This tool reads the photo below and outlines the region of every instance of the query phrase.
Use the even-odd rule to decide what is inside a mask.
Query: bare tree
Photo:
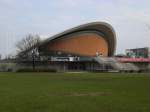
[[[17,50],[17,57],[22,57],[20,56],[26,55],[27,58],[29,55],[33,55],[31,54],[34,50],[35,53],[37,47],[39,44],[41,40],[40,41],[40,36],[38,35],[32,35],[30,34],[28,35],[16,44]]]
[[[37,35],[32,35],[30,34],[28,35],[16,44],[17,50],[18,52],[22,52],[32,49],[30,48],[34,48],[38,43],[39,45],[40,39],[41,38]]]

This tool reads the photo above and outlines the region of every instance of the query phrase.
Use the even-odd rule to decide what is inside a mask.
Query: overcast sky
[[[101,21],[107,22],[113,26],[116,32],[117,36],[117,53],[123,53],[125,49],[129,48],[133,48],[144,47],[150,46],[150,0],[0,0],[0,54],[6,55],[11,53],[14,54],[15,52],[15,44],[29,33],[34,34],[38,34],[43,37],[51,36],[78,25],[90,22]]]

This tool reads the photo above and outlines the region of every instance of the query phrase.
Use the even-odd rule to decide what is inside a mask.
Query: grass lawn
[[[103,73],[0,73],[0,112],[150,112],[150,74],[135,74]]]

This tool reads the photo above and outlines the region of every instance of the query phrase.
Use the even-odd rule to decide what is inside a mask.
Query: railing
[[[116,58],[108,57],[104,57],[96,56],[98,57],[94,57],[94,60],[101,64],[106,64],[112,66],[115,70],[122,71],[137,71],[140,69],[131,63],[123,63],[119,62]]]

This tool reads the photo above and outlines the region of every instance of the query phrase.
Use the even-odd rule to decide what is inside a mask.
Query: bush
[[[0,71],[7,71],[8,65],[6,64],[1,64],[0,67]]]
[[[22,68],[24,69],[19,69],[15,72],[57,72],[57,70],[55,69],[35,69],[35,70],[28,68]]]
[[[12,72],[14,70],[15,66],[15,64],[13,63],[0,63],[0,71],[3,72]]]

